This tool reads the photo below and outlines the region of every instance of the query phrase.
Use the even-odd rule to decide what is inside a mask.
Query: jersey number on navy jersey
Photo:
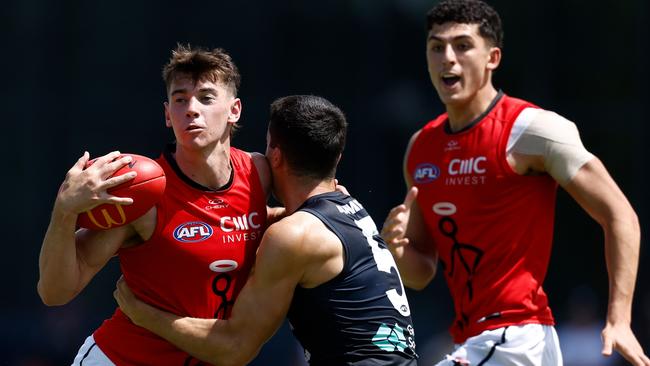
[[[389,250],[380,247],[378,242],[374,238],[378,233],[377,227],[370,216],[366,216],[359,220],[355,220],[356,225],[361,229],[372,251],[373,256],[377,266],[378,270],[396,276],[400,287],[400,292],[393,288],[387,291],[386,294],[394,308],[404,316],[410,316],[410,309],[403,284],[393,257]]]

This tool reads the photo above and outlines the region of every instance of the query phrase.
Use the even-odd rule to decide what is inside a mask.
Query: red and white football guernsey
[[[412,145],[407,161],[407,171],[419,192],[417,200],[439,254],[440,264],[453,298],[456,317],[450,329],[455,343],[462,343],[469,337],[486,330],[516,324],[536,323],[552,325],[554,321],[542,284],[546,274],[552,243],[555,200],[557,185],[549,175],[523,176],[513,171],[506,159],[506,147],[513,125],[523,108],[537,107],[524,101],[506,96],[500,93],[487,111],[470,127],[456,133],[449,132],[446,113],[426,125]]]
[[[159,308],[175,314],[203,318],[227,318],[237,295],[245,283],[254,262],[256,251],[266,225],[266,198],[256,169],[250,155],[231,147],[231,162],[234,172],[230,184],[221,190],[211,191],[190,180],[179,169],[169,151],[156,160],[164,169],[167,180],[165,194],[157,206],[157,226],[150,240],[135,247],[119,250],[121,270],[128,285],[139,298]],[[117,365],[196,365],[197,361],[156,335],[133,324],[118,308],[112,318],[104,322],[94,334],[94,338],[103,352]]]

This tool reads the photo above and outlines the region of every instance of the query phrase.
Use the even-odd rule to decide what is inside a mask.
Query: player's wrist
[[[74,210],[74,208],[70,207],[63,203],[62,204],[58,199],[55,203],[52,213],[52,221],[62,223],[69,222],[76,223],[77,218],[79,213]]]
[[[629,315],[608,313],[606,320],[607,324],[613,326],[618,326],[623,325],[630,326],[631,324],[631,316]]]

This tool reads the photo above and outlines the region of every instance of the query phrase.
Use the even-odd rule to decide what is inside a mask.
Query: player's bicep
[[[571,181],[566,184],[564,188],[576,201],[586,211],[597,221],[602,225],[606,225],[613,220],[626,220],[628,214],[635,222],[636,218],[631,206],[623,193],[609,174],[604,166],[599,159],[594,158],[582,167]]]

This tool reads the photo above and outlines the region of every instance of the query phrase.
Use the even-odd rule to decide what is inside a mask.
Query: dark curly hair
[[[501,20],[497,12],[490,6],[484,2],[479,0],[444,0],[432,8],[427,14],[427,31],[430,31],[434,25],[440,25],[449,22],[465,24],[479,24],[479,33],[482,37],[491,42],[493,46],[503,48],[503,32]]]

